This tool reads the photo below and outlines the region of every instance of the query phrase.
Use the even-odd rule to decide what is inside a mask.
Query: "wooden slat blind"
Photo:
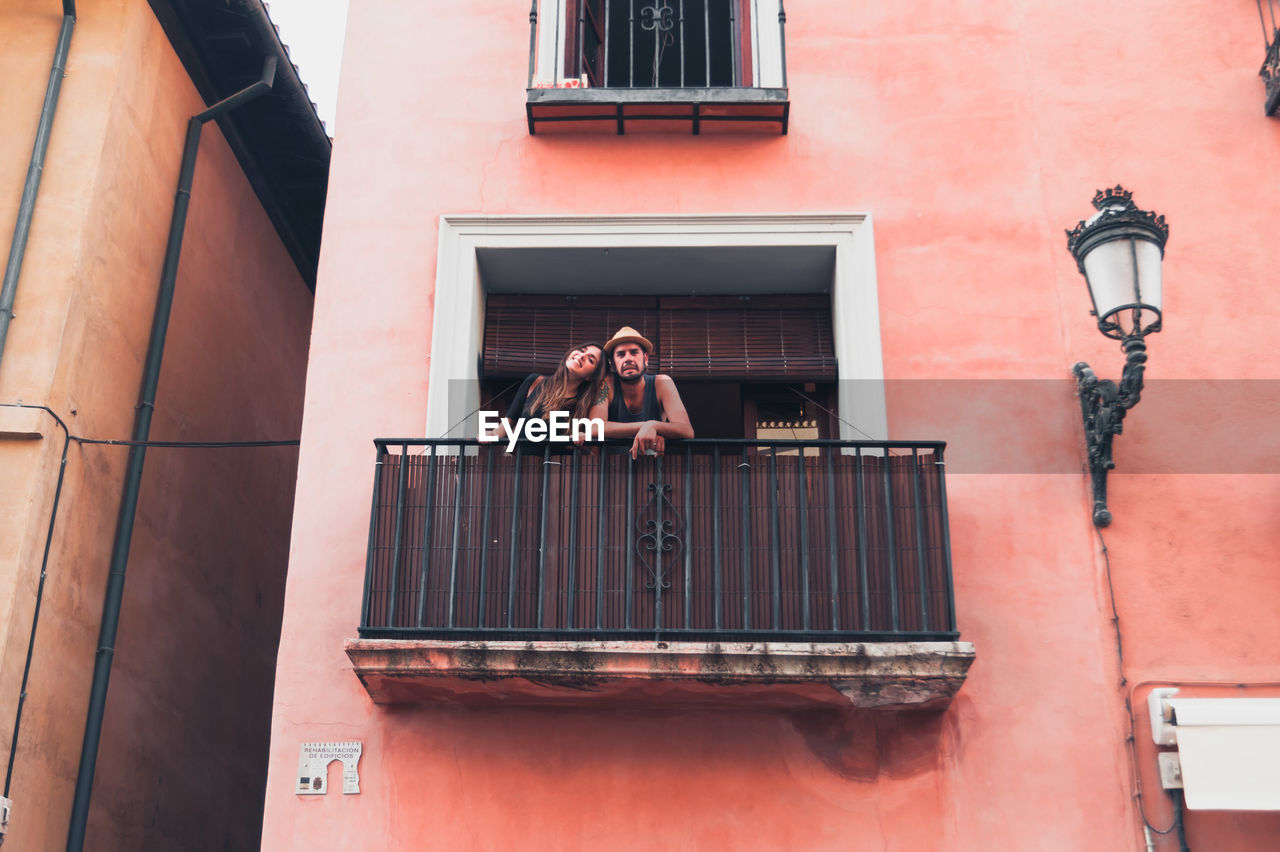
[[[532,372],[550,373],[557,367],[559,358],[572,346],[592,341],[602,344],[622,326],[631,325],[655,343],[659,329],[656,298],[602,297],[581,297],[574,299],[552,296],[496,295],[487,297],[485,324],[483,364],[486,376],[522,376]],[[650,361],[651,373],[661,368],[657,358]]]
[[[810,381],[828,381],[837,378],[829,303],[826,297],[758,297],[750,299],[663,298],[659,309],[660,333],[664,371],[676,377],[769,380],[803,379]]]
[[[677,378],[831,381],[837,378],[829,298],[819,295],[740,297],[581,297],[574,299],[552,296],[490,295],[487,301],[484,343],[484,368],[486,376],[518,376],[533,372],[551,372],[569,346],[592,340],[603,343],[622,325],[632,325],[654,343],[657,352],[650,360],[650,372],[665,372]]]

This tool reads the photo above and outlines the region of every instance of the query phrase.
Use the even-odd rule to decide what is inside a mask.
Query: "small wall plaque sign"
[[[332,761],[339,760],[343,765],[343,794],[356,794],[360,792],[359,784],[358,765],[362,752],[363,744],[359,741],[344,742],[301,742],[296,794],[301,795],[322,795],[327,793],[327,768]]]

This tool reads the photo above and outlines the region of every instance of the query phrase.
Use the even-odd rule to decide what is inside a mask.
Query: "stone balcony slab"
[[[543,641],[481,641],[350,639],[344,645],[356,673],[376,704],[442,703],[460,705],[580,705],[592,703],[638,702],[668,706],[804,707],[819,704],[864,708],[935,709],[946,706],[963,683],[976,652],[970,642],[787,643],[783,642]]]

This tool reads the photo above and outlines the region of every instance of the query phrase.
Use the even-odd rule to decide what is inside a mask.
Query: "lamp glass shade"
[[[1100,325],[1106,334],[1107,324],[1114,324],[1122,336],[1144,331],[1159,320],[1162,303],[1162,249],[1156,243],[1129,234],[1098,244],[1083,258],[1082,263]]]

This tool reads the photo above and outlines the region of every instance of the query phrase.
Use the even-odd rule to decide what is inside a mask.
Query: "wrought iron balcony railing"
[[[785,53],[785,13],[781,0],[533,0],[530,16],[530,44],[527,115],[530,132],[601,129],[623,133],[640,122],[650,129],[690,130],[694,133],[747,130],[787,133],[788,110]]]
[[[386,440],[376,440],[377,458],[360,635],[365,638],[574,640],[645,639],[720,641],[942,641],[956,639],[943,466],[943,443],[699,440],[669,443],[667,455],[632,460],[623,447],[562,449],[565,445],[529,444],[507,453],[505,447],[460,440]]]

